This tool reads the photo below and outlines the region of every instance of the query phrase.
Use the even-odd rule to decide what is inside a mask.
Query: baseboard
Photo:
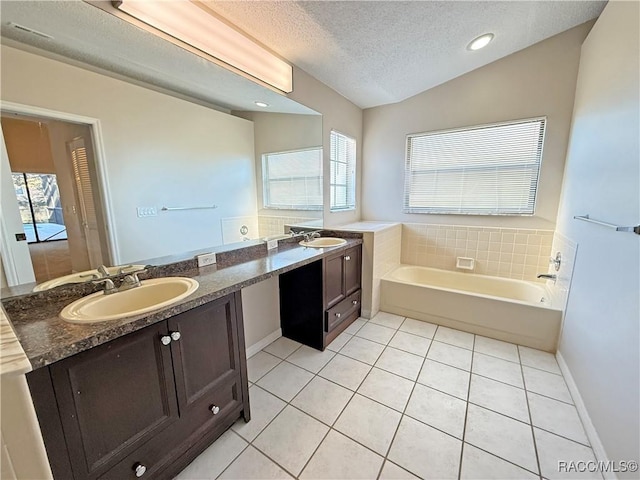
[[[246,356],[248,359],[260,351],[265,347],[282,336],[282,332],[281,328],[279,328],[261,340],[254,344],[246,348]]]
[[[608,462],[609,460],[603,445],[589,415],[576,383],[572,376],[567,364],[559,350],[556,355],[559,366],[572,397],[576,408],[585,430],[585,432],[590,442],[596,458],[600,462]],[[606,480],[615,480],[618,478],[614,471],[605,471],[601,472]]]

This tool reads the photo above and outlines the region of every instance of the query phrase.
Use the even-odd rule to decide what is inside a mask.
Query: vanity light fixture
[[[255,105],[259,107],[266,108],[270,105],[264,102],[258,101],[254,101]]]
[[[494,33],[487,33],[478,37],[471,41],[467,47],[467,49],[473,51],[478,50],[486,46],[492,41],[494,37]]]
[[[242,33],[215,16],[204,3],[190,0],[155,1],[145,0],[118,0],[111,3],[119,10],[183,42],[248,75],[285,93],[292,93],[292,66],[287,63]]]

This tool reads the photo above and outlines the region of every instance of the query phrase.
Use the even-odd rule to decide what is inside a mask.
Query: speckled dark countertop
[[[279,242],[279,247],[268,253],[252,248],[247,261],[226,267],[224,261],[216,265],[199,269],[188,263],[187,268],[175,274],[196,279],[200,283],[197,291],[185,299],[168,307],[151,313],[123,319],[84,325],[71,324],[60,319],[58,315],[64,306],[88,293],[72,289],[63,295],[31,295],[3,300],[3,305],[17,337],[34,370],[150,325],[276,275],[281,274],[362,243],[361,238],[347,238],[347,244],[337,247],[315,249],[302,247],[295,242]],[[172,271],[169,267],[163,275],[170,275]],[[235,260],[242,261],[242,257]]]

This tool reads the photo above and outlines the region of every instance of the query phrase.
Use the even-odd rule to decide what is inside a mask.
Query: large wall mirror
[[[234,84],[220,66],[192,62],[188,51],[171,52],[188,67],[206,69],[193,74],[226,76],[222,109],[212,108],[212,96],[205,102],[163,88],[151,88],[110,74],[75,67],[68,58],[51,58],[51,52],[87,60],[80,54],[56,43],[47,44],[3,28],[2,179],[3,237],[16,238],[15,247],[3,249],[3,285],[42,283],[65,275],[92,270],[102,265],[144,264],[150,259],[181,254],[283,234],[288,224],[322,227],[322,115],[236,75],[238,102],[231,101]],[[62,2],[14,2],[19,6],[3,5],[3,18],[25,22],[46,21],[50,29],[94,21],[97,29],[113,20],[100,10],[81,3],[78,11]],[[28,258],[33,277],[7,272],[7,263],[18,264]],[[130,41],[155,42],[145,31],[125,34]],[[119,58],[130,50],[132,64],[136,62],[135,49],[120,45],[120,51],[110,53]],[[116,33],[131,27],[115,22],[110,28]],[[253,101],[266,98],[271,105],[262,110]]]

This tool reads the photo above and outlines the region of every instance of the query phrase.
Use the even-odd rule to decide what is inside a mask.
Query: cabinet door
[[[361,288],[361,247],[357,246],[348,250],[344,254],[344,265],[345,287],[345,294],[346,296],[350,295]]]
[[[325,309],[329,308],[345,298],[344,269],[344,261],[342,252],[339,254],[325,258],[324,263],[324,270],[323,274],[324,282],[324,291]]]
[[[51,375],[73,471],[76,478],[95,478],[178,419],[178,414],[170,348],[161,343],[160,337],[167,332],[166,321],[160,323],[61,361],[51,366]]]
[[[195,409],[207,412],[211,409],[210,415],[224,416],[228,411],[236,408],[241,401],[240,376],[241,363],[239,355],[240,349],[236,319],[236,305],[232,294],[215,301],[180,314],[168,320],[169,330],[174,336],[177,331],[180,335],[179,340],[172,341],[171,345],[180,413],[181,417]]]

